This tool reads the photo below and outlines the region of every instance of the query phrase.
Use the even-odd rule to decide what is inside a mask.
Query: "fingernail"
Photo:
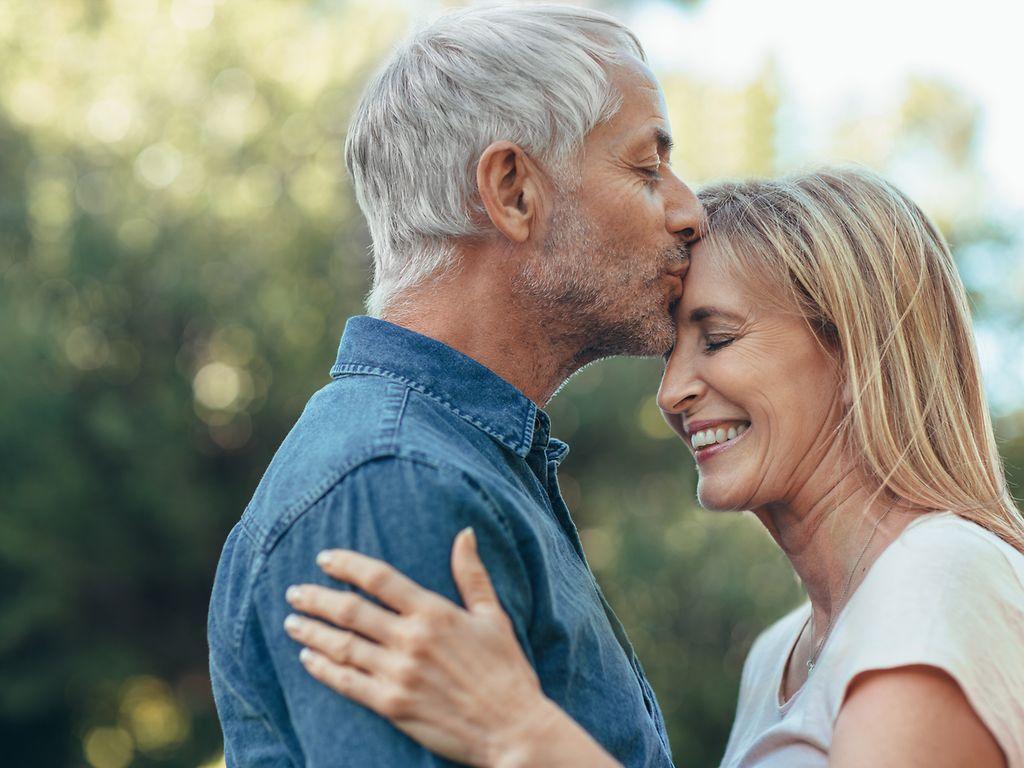
[[[327,550],[322,550],[316,557],[316,562],[319,567],[327,567],[334,559],[333,553]]]
[[[293,603],[301,600],[303,596],[303,592],[301,588],[293,585],[288,588],[285,595],[287,602]]]
[[[291,632],[297,631],[301,628],[303,621],[300,617],[294,614],[289,614],[284,621],[284,625],[285,629]]]
[[[463,529],[463,533],[466,533],[468,541],[474,550],[476,549],[477,545],[475,532],[472,526]]]
[[[305,664],[310,664],[314,660],[315,656],[314,652],[305,646],[300,652],[299,657],[301,662]]]

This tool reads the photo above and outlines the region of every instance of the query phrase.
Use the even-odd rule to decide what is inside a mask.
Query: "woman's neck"
[[[894,503],[859,480],[856,473],[849,473],[825,485],[817,493],[800,496],[792,503],[771,504],[754,511],[790,560],[811,601],[815,634],[819,639],[841,610],[872,564],[885,549],[922,510]]]

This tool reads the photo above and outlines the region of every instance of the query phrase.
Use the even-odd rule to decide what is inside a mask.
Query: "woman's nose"
[[[657,398],[659,407],[665,414],[681,414],[685,409],[685,397],[679,397],[677,392],[672,388],[668,388],[663,384],[659,390]]]
[[[657,397],[657,401],[660,408],[665,414],[682,414],[693,406],[700,398],[705,389],[704,384],[690,365],[677,355],[678,349],[670,358],[664,373]]]

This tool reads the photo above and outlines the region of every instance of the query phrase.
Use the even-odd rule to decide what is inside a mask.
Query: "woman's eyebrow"
[[[702,306],[691,311],[689,315],[689,319],[691,323],[698,323],[711,317],[720,317],[740,323],[744,321],[745,318],[733,312],[712,306]]]

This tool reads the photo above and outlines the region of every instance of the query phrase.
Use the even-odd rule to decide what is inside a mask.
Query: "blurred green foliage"
[[[6,764],[109,767],[217,765],[221,742],[206,673],[205,615],[218,550],[279,442],[327,372],[346,316],[358,313],[368,280],[367,237],[343,173],[340,152],[349,111],[369,73],[407,23],[399,4],[202,0],[9,0],[0,16],[0,438],[0,732]],[[756,633],[801,598],[785,560],[751,518],[696,510],[690,460],[662,422],[653,398],[661,367],[654,361],[618,360],[590,366],[550,405],[556,433],[574,445],[561,478],[593,565],[629,630],[662,700],[678,759],[690,767],[716,765],[730,726],[742,658]],[[724,175],[780,172],[778,122],[781,86],[770,62],[753,82],[731,90],[666,72],[664,81],[680,146],[676,167],[693,183]],[[884,169],[898,163],[906,148],[940,154],[951,177],[973,180],[971,142],[976,119],[969,101],[935,83],[910,83],[903,108],[867,137],[856,119],[836,136],[837,148]],[[1000,226],[940,199],[931,208],[964,251],[990,261],[1009,247]],[[1000,423],[1010,463],[1024,465],[1022,417],[1008,412]],[[977,306],[1020,328],[1018,304],[993,302],[980,289]]]

